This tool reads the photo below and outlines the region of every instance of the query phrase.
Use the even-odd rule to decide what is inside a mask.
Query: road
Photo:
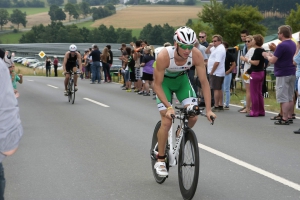
[[[63,78],[30,77],[26,76],[22,85],[17,85],[20,93],[19,104],[24,133],[19,149],[14,155],[5,159],[3,163],[7,181],[5,195],[7,200],[139,200],[178,200],[182,199],[178,183],[177,167],[171,168],[169,178],[161,185],[156,183],[152,175],[149,152],[153,129],[159,117],[155,102],[151,97],[145,97],[120,90],[120,85],[115,83],[90,85],[89,80],[80,80],[74,106],[67,101],[67,97],[63,96]],[[204,117],[200,117],[197,123],[193,129],[197,135],[200,148],[200,170],[199,183],[194,199],[209,200],[291,200],[300,199],[300,135],[296,135],[292,132],[300,127],[299,119],[294,120],[294,124],[287,126],[275,126],[269,118],[275,113],[267,113],[266,117],[248,118],[237,112],[238,106],[231,105],[230,110],[219,113],[214,125],[210,125]],[[92,100],[102,104],[97,104],[90,101]]]

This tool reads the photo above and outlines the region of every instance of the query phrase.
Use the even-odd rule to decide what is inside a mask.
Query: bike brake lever
[[[215,124],[214,123],[215,118],[212,116],[210,116],[211,121],[212,119],[211,125]]]
[[[173,114],[171,114],[172,119],[172,123],[174,123],[175,117],[175,115]]]

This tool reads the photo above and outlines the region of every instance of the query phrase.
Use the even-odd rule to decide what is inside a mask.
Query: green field
[[[47,12],[49,11],[49,7],[44,7],[46,8],[9,8],[5,9],[10,13],[8,14],[12,14],[13,12],[13,10],[18,9],[22,11],[22,12],[26,12],[27,15],[31,15],[40,13]]]
[[[19,41],[22,36],[22,34],[26,33],[24,32],[17,32],[19,33],[15,33],[1,34],[0,37],[0,43],[7,44],[19,44]]]

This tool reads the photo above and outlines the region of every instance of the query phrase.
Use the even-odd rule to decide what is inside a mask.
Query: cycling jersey
[[[174,59],[174,54],[176,50],[175,46],[166,47],[166,48],[169,54],[170,59],[170,63],[168,67],[165,71],[164,79],[162,83],[162,88],[164,92],[169,103],[173,102],[172,101],[172,97],[173,91],[176,95],[178,100],[184,105],[192,104],[193,105],[198,105],[198,104],[195,91],[194,91],[192,86],[187,75],[186,74],[186,70],[190,69],[192,66],[192,50],[185,64],[181,66],[177,66]],[[165,105],[157,98],[157,102],[159,111],[164,110],[166,109]]]
[[[71,69],[72,71],[75,66],[76,68],[77,58],[77,53],[76,53],[73,58],[71,55],[71,53],[69,53],[69,56],[67,60],[66,67],[66,71],[69,72],[70,72]]]

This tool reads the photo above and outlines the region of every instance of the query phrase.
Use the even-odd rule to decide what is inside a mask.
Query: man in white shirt
[[[215,35],[211,38],[213,38],[212,43],[211,42],[205,52],[206,54],[210,54],[207,65],[207,72],[209,75],[210,88],[214,90],[214,101],[215,99],[214,111],[220,111],[224,110],[223,107],[223,97],[222,86],[225,75],[225,63],[226,51],[224,45],[222,44],[223,40],[222,36],[220,35]]]

